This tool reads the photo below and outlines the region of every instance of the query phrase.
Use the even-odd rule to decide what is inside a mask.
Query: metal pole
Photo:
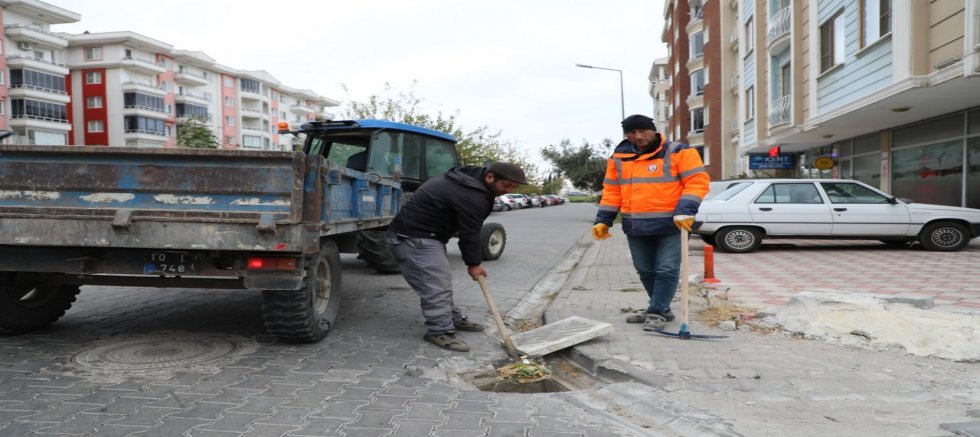
[[[624,91],[622,70],[618,69],[594,66],[586,64],[576,64],[577,67],[594,69],[598,69],[610,71],[615,71],[619,73],[620,88],[621,94],[621,119],[625,119],[625,114]]]

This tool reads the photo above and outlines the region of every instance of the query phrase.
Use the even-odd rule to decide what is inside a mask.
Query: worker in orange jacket
[[[596,241],[611,237],[609,230],[618,213],[622,215],[622,228],[627,237],[634,266],[649,297],[646,313],[632,315],[627,318],[627,323],[644,323],[644,330],[661,330],[675,318],[669,307],[680,280],[680,229],[691,231],[695,216],[702,200],[709,190],[709,178],[699,153],[689,145],[668,141],[658,132],[652,119],[642,115],[631,115],[621,122],[626,139],[616,147],[612,156],[608,159],[602,195],[592,232]]]

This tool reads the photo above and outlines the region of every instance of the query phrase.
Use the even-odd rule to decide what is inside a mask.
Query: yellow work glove
[[[593,226],[592,231],[593,237],[597,240],[601,240],[606,239],[611,237],[611,234],[609,232],[609,226],[602,223],[598,223]]]
[[[685,230],[691,233],[695,217],[690,215],[674,215],[673,220],[676,227],[680,230]]]

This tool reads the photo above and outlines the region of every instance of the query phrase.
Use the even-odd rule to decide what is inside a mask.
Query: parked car
[[[513,193],[509,193],[502,196],[501,197],[512,199],[516,202],[518,208],[523,208],[530,207],[531,205],[530,199],[522,194]]]
[[[502,200],[498,197],[494,198],[494,203],[492,209],[493,212],[497,212],[502,211],[506,209],[510,209],[510,208],[506,206]]]
[[[517,198],[511,197],[508,195],[502,195],[495,198],[503,204],[503,210],[509,211],[513,209],[519,209],[523,207],[521,201]]]
[[[958,251],[980,234],[980,209],[913,203],[897,198],[859,181],[838,179],[744,179],[702,203],[696,216],[695,231],[706,242],[725,252],[743,253],[757,250],[765,238],[874,239],[891,244],[918,242],[925,249],[935,251]]]
[[[703,200],[707,200],[712,198],[732,187],[751,180],[747,179],[724,179],[722,180],[714,180],[710,182],[709,192]]]

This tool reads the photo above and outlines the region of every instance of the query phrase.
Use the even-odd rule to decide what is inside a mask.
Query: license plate
[[[198,269],[198,258],[196,254],[186,252],[164,251],[157,251],[155,252],[147,252],[144,265],[144,274],[190,275],[196,274]]]

